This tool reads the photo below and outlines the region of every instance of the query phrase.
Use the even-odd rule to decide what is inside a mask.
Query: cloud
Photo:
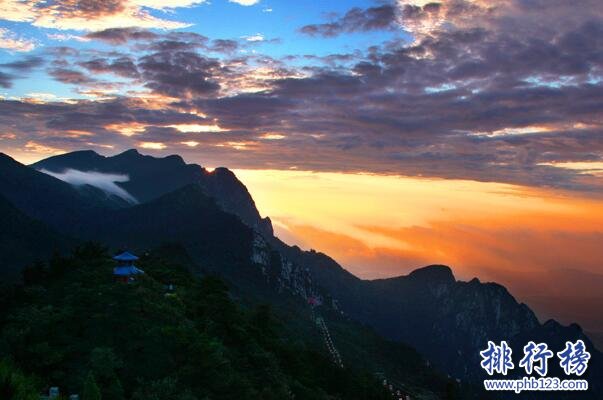
[[[510,0],[495,2],[458,0],[437,2],[417,1],[390,3],[391,14],[355,9],[332,21],[335,33],[376,28],[405,30],[411,35],[345,53],[321,56],[295,55],[279,58],[243,52],[250,44],[240,40],[214,40],[189,32],[151,32],[139,28],[113,29],[86,35],[112,44],[129,44],[120,50],[104,51],[64,46],[48,49],[51,76],[98,101],[67,104],[52,110],[44,106],[0,101],[0,122],[31,140],[59,148],[75,148],[85,142],[131,147],[141,142],[159,143],[186,151],[200,161],[243,167],[301,168],[326,171],[350,170],[387,174],[470,179],[562,188],[601,193],[603,180],[598,170],[565,168],[576,163],[595,163],[603,160],[603,144],[599,138],[603,130],[599,104],[603,101],[603,15],[592,0],[587,0],[591,11],[558,0],[549,2]],[[205,135],[201,132],[182,132],[169,126],[219,126],[221,135]],[[0,66],[2,86],[10,85],[18,70]],[[70,130],[90,130],[95,136],[84,141],[71,136]],[[98,74],[112,74],[127,80],[101,81]],[[275,132],[287,139],[265,140],[264,133]],[[316,35],[331,34],[325,26],[315,28]],[[194,148],[181,143],[199,143]],[[246,148],[245,156],[235,149]]]
[[[77,35],[69,34],[62,34],[58,33],[60,34],[47,34],[46,36],[50,39],[63,42],[64,41],[69,41],[74,40],[80,42],[86,42],[90,40],[86,38],[87,37]]]
[[[265,40],[264,35],[260,33],[255,33],[257,34],[247,36],[243,36],[242,38],[250,42],[260,42]]]
[[[169,10],[177,8],[185,8],[206,3],[208,0],[170,0],[168,3],[164,0],[133,0],[133,3],[138,5],[142,7],[146,7],[161,10]]]
[[[61,149],[53,147],[30,140],[26,143],[24,147],[26,152],[30,152],[38,154],[47,156],[52,155],[57,155],[65,153],[65,151]]]
[[[208,40],[205,36],[190,32],[171,32],[161,36],[147,46],[147,49],[159,52],[171,52],[188,50],[189,51],[194,51],[200,49],[206,49]]]
[[[22,72],[28,72],[44,64],[44,58],[37,56],[29,56],[19,60],[7,63],[0,64],[0,68],[8,68],[15,71]]]
[[[11,88],[12,86],[12,82],[16,77],[13,75],[5,73],[1,71],[0,72],[0,87],[5,88]]]
[[[13,80],[24,77],[23,74],[31,71],[43,65],[45,61],[41,57],[35,56],[30,56],[14,61],[0,64],[0,87],[7,88],[12,87]],[[9,69],[12,73],[3,72],[2,69]]]
[[[555,34],[555,26],[565,26],[562,29],[579,24],[594,18],[600,18],[603,13],[596,0],[585,0],[579,8],[567,1],[548,1],[500,0],[496,2],[485,0],[441,0],[437,1],[415,0],[398,0],[397,4],[401,11],[399,21],[400,25],[411,33],[416,38],[424,38],[444,31],[459,30],[466,30],[478,28],[499,33],[505,32],[518,37],[549,37]]]
[[[87,84],[94,82],[94,79],[89,77],[83,73],[79,71],[71,69],[63,68],[53,68],[47,72],[55,79],[60,82],[64,83],[80,85]]]
[[[210,49],[215,52],[221,53],[230,54],[236,51],[239,47],[239,43],[235,40],[223,39],[217,39],[213,40]]]
[[[164,143],[158,142],[143,142],[139,143],[139,145],[141,148],[153,150],[162,150],[166,148],[167,147]]]
[[[110,174],[92,171],[81,171],[72,169],[68,169],[60,173],[43,169],[39,171],[76,186],[90,185],[100,189],[106,193],[117,196],[129,202],[135,204],[139,202],[125,190],[116,184],[130,181],[129,180],[129,176],[118,174]]]
[[[232,3],[235,3],[244,6],[251,6],[259,3],[262,0],[228,0]]]
[[[221,72],[221,65],[217,60],[205,57],[189,51],[175,51],[167,50],[154,53],[141,58],[138,65],[145,82],[145,86],[158,93],[176,97],[185,98],[189,96],[210,95],[216,92],[221,87],[214,76]]]
[[[112,28],[86,34],[85,39],[94,39],[104,41],[113,44],[123,44],[133,40],[137,41],[142,40],[146,41],[156,39],[158,35],[147,30],[128,27],[130,28]]]
[[[93,0],[82,2],[75,0],[58,0],[51,2],[40,3],[35,1],[5,0],[0,5],[0,19],[22,22],[28,22],[37,27],[65,30],[88,31],[95,31],[112,28],[125,28],[129,27],[167,29],[174,29],[183,28],[190,25],[180,22],[161,18],[153,16],[147,9],[163,10],[167,8],[186,7],[201,3],[203,1],[181,0],[170,3],[170,7],[166,7],[164,2],[153,0]]]
[[[299,29],[303,33],[312,36],[334,37],[343,33],[360,32],[375,30],[384,30],[391,29],[396,19],[397,7],[388,4],[380,6],[364,9],[354,8],[349,11],[343,16],[336,19],[328,23],[307,25]]]
[[[135,79],[139,77],[139,73],[137,68],[132,59],[126,56],[123,56],[109,61],[99,58],[78,63],[80,66],[95,74],[102,73],[112,73],[118,76]]]
[[[21,38],[17,36],[13,33],[6,29],[0,27],[0,49],[5,49],[10,51],[23,52],[27,52],[31,51],[36,47],[36,43],[32,40]]]

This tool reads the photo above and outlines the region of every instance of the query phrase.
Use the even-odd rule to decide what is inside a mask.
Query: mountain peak
[[[143,155],[136,149],[132,148],[125,151],[114,156],[114,158],[131,157],[138,157]]]
[[[218,167],[213,170],[212,174],[217,175],[227,176],[234,177],[236,176],[231,170],[225,167]]]
[[[165,157],[164,159],[169,160],[181,165],[185,165],[186,164],[184,160],[180,155],[173,154]]]
[[[187,164],[180,155],[169,155],[165,157],[158,157],[142,154],[136,149],[130,149],[114,156],[105,157],[92,152],[75,152],[49,158],[33,165],[35,169],[61,172],[71,168],[80,171],[91,171],[107,174],[117,174],[125,176],[125,180],[118,182],[118,186],[142,203],[155,199],[175,190],[192,183],[200,185],[207,195],[214,198],[225,210],[238,216],[248,225],[257,229],[268,236],[273,235],[272,226],[269,219],[262,219],[247,189],[231,170],[223,167],[217,168],[211,173],[196,164]]]
[[[0,152],[0,160],[7,161],[11,161],[15,162],[15,161],[12,157],[5,153]]]
[[[96,151],[89,149],[87,150],[79,150],[68,153],[71,156],[75,156],[79,155],[100,157],[100,156]]]
[[[149,155],[142,154],[138,150],[133,148],[125,151],[109,158],[112,159],[122,161],[126,160],[129,161],[141,161],[147,163],[152,163],[156,165],[169,163],[170,165],[177,166],[185,166],[186,164],[184,160],[181,156],[174,154],[163,157],[156,157]]]
[[[455,282],[456,280],[450,267],[443,265],[431,265],[413,271],[407,276],[411,279],[427,283],[440,283],[451,284]]]
[[[43,169],[55,172],[61,172],[66,169],[63,165],[68,164],[73,169],[84,170],[88,170],[92,169],[91,166],[96,164],[106,157],[104,157],[93,150],[82,150],[54,156],[53,156],[37,162],[30,166],[41,171]]]

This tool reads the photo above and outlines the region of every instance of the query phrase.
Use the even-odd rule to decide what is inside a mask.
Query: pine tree
[[[84,384],[83,393],[83,400],[102,400],[100,390],[93,375],[91,371],[88,375]]]

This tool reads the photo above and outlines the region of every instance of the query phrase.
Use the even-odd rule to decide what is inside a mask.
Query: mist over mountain
[[[269,218],[261,217],[248,191],[232,172],[224,168],[209,171],[197,165],[187,164],[178,156],[155,158],[130,150],[112,157],[104,157],[92,151],[82,151],[49,158],[27,167],[4,155],[0,156],[0,212],[14,223],[3,225],[0,240],[18,236],[19,253],[47,255],[50,248],[64,252],[67,237],[100,242],[114,249],[127,248],[143,253],[171,242],[182,247],[194,274],[215,273],[231,283],[240,298],[268,302],[281,310],[303,310],[309,301],[320,298],[328,323],[338,327],[336,339],[357,343],[352,334],[345,334],[346,328],[357,332],[361,323],[393,343],[404,343],[416,349],[437,370],[464,384],[478,384],[485,376],[479,365],[479,350],[484,349],[489,341],[507,340],[517,347],[536,339],[546,341],[554,352],[561,350],[567,340],[583,339],[594,356],[584,377],[591,382],[591,390],[580,398],[600,398],[603,373],[600,354],[578,325],[563,326],[552,320],[541,324],[527,305],[518,303],[504,287],[495,283],[482,283],[477,278],[467,282],[457,281],[449,267],[441,265],[428,266],[401,277],[369,281],[357,278],[325,254],[289,246],[274,236]],[[419,387],[416,393],[426,390],[425,382],[395,368],[401,360],[383,355],[377,356],[354,345],[341,352],[344,362],[362,363],[362,354],[373,370],[384,369],[409,385],[414,381]],[[55,177],[67,178],[68,171],[78,171],[81,177],[119,176],[124,178],[111,181],[120,191],[108,191],[105,183],[79,181],[72,185]],[[11,257],[8,251],[3,254],[2,275],[11,275],[31,262],[31,258]],[[124,192],[136,200],[136,205],[123,197]],[[419,368],[420,358],[407,368]],[[571,394],[559,394],[559,398],[572,398]],[[16,226],[25,233],[15,235]]]

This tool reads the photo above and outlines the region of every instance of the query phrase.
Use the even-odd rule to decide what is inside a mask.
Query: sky
[[[353,272],[365,278],[395,276],[430,263],[450,264],[459,278],[501,282],[539,312],[539,316],[578,321],[590,330],[603,332],[603,317],[598,317],[603,300],[603,11],[601,0],[439,0],[363,0],[303,2],[280,0],[53,0],[41,1],[1,0],[0,5],[0,150],[25,163],[73,150],[92,149],[108,156],[133,147],[152,155],[180,154],[188,161],[210,167],[225,166],[234,169],[252,193],[262,213],[273,218],[278,234],[289,242],[327,252]]]

